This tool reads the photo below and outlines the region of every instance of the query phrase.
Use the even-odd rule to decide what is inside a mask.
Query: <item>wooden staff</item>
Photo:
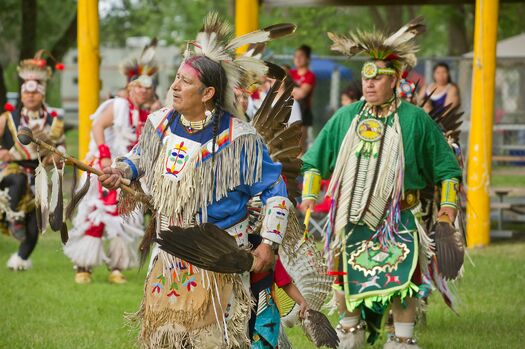
[[[41,147],[46,149],[51,152],[58,155],[62,158],[68,161],[73,164],[77,167],[84,171],[100,176],[104,175],[104,173],[96,168],[92,167],[73,157],[56,149],[54,146],[47,143],[38,138],[34,138],[33,133],[31,129],[26,127],[21,127],[17,135],[18,140],[24,145],[28,145],[32,142]],[[119,187],[123,190],[132,195],[139,200],[148,204],[149,206],[149,199],[146,198],[146,195],[138,192],[129,187],[130,184],[130,180],[125,178],[121,178],[121,182]]]

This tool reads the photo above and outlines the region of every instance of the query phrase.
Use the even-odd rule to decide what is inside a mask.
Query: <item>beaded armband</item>
[[[268,198],[264,210],[264,218],[263,220],[260,234],[262,238],[273,242],[280,245],[287,229],[289,213],[292,208],[293,210],[293,205],[288,198],[279,196]]]
[[[312,169],[305,172],[304,174],[302,194],[302,199],[312,199],[317,200],[319,195],[321,183],[321,178],[320,173],[317,169]]]
[[[441,200],[440,207],[450,207],[457,208],[457,194],[459,190],[459,180],[454,178],[455,179],[447,179],[442,182],[441,196]]]

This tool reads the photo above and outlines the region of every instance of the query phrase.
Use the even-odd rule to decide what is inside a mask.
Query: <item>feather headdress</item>
[[[139,56],[133,56],[121,63],[120,68],[121,73],[126,77],[128,83],[133,81],[142,79],[146,82],[154,83],[159,69],[158,63],[155,58],[156,54],[157,39],[155,37],[148,46],[146,45]]]
[[[47,66],[47,60],[42,57],[48,51],[40,50],[35,54],[34,58],[22,60],[17,68],[17,71],[21,79],[25,81],[30,80],[36,80],[44,83],[51,78],[52,74],[51,67]]]
[[[330,32],[326,33],[333,42],[331,49],[342,53],[350,57],[359,54],[364,54],[375,60],[386,60],[392,62],[395,70],[400,73],[406,68],[415,66],[417,62],[415,53],[418,51],[418,46],[414,43],[414,38],[425,31],[426,27],[423,21],[423,17],[417,17],[410,21],[396,32],[387,37],[385,34],[377,31],[371,32],[366,32],[358,30],[354,32],[350,32],[348,36],[340,36]]]
[[[46,82],[52,77],[52,70],[44,56],[44,54],[56,62],[56,60],[47,50],[40,50],[35,54],[34,58],[21,60],[17,68],[18,76],[25,82],[22,86],[22,91],[27,91],[32,92],[37,91],[45,95]],[[55,65],[55,70],[64,70],[64,64],[57,62]]]
[[[244,115],[240,105],[238,105],[235,96],[235,90],[245,90],[254,82],[253,77],[266,75],[268,68],[265,62],[259,58],[251,56],[241,56],[237,57],[236,50],[244,45],[261,44],[290,34],[294,32],[296,28],[295,24],[285,23],[273,25],[238,37],[234,37],[232,26],[228,23],[221,20],[216,12],[210,12],[204,20],[204,25],[194,41],[189,41],[183,58],[186,60],[196,56],[204,56],[220,64],[226,74],[227,82],[223,109],[237,116]]]

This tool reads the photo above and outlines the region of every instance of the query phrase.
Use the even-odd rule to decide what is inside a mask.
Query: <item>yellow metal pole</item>
[[[99,29],[98,0],[78,0],[77,9],[78,22],[77,27],[78,63],[79,111],[79,158],[83,159],[87,153],[89,143],[91,126],[90,115],[95,111],[99,104],[100,83],[99,74],[99,65],[100,61],[99,50]]]
[[[259,27],[259,0],[236,0],[235,5],[235,30],[236,36],[242,35],[258,29]],[[247,51],[247,46],[243,46],[236,51],[239,53],[243,53]]]
[[[489,245],[490,241],[490,203],[489,192],[492,164],[492,144],[495,82],[496,54],[499,2],[498,0],[476,0],[474,47],[472,99],[470,135],[468,151],[468,165],[467,178],[468,182],[467,219],[468,246],[472,247]]]

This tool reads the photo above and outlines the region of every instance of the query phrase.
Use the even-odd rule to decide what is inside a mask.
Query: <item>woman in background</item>
[[[428,85],[426,89],[422,90],[422,95],[420,98],[426,97],[432,94],[428,102],[423,107],[427,113],[433,110],[439,110],[450,104],[452,108],[461,105],[459,90],[456,84],[451,80],[449,67],[445,62],[440,62],[433,67],[433,77],[434,83]]]

